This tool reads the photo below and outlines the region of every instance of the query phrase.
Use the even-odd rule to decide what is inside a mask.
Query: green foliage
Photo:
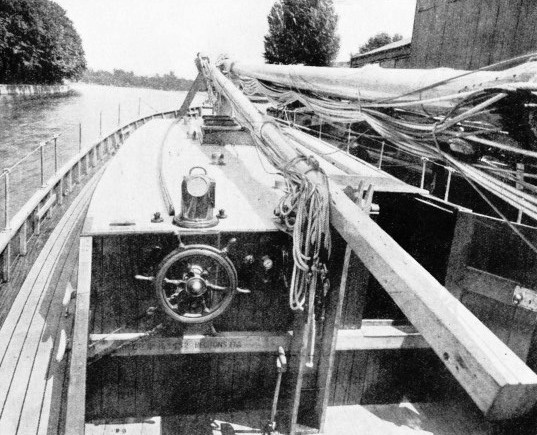
[[[269,32],[264,39],[265,51],[264,56],[267,63],[286,64],[302,64],[316,66],[328,66],[335,57],[339,49],[339,36],[335,34],[338,18],[334,10],[332,0],[277,0],[273,6],[268,16]]]
[[[88,69],[82,77],[81,81],[89,83],[112,86],[148,88],[166,90],[174,90],[181,91],[189,89],[194,81],[176,77],[174,73],[170,72],[162,76],[158,75],[149,77],[145,76],[137,76],[131,71],[130,73],[120,69],[116,69],[112,72],[104,71],[100,70],[96,71]]]
[[[86,65],[80,37],[62,8],[52,1],[46,0],[0,0],[0,83],[50,84],[58,83],[65,79],[77,79],[84,70]]]
[[[398,41],[402,39],[402,35],[395,33],[393,37],[388,34],[384,32],[381,32],[368,39],[367,43],[363,45],[359,48],[359,53],[362,54],[373,50],[381,47],[390,43]]]

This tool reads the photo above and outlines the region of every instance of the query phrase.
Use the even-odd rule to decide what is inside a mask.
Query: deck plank
[[[48,367],[54,345],[66,282],[70,276],[69,261],[69,248],[73,246],[77,239],[73,233],[86,209],[94,187],[98,179],[97,175],[87,185],[71,205],[50,235],[34,265],[28,274],[0,330],[0,350],[1,354],[0,373],[0,404],[2,408],[0,416],[0,433],[36,433],[46,385]],[[24,405],[28,406],[28,411],[21,415]],[[56,308],[53,304],[60,304],[60,310]],[[66,265],[66,273],[61,272]]]
[[[344,433],[348,435],[370,434],[395,435],[465,435],[470,433],[474,435],[489,434],[493,429],[493,425],[482,418],[481,414],[475,405],[466,401],[459,402],[411,403],[404,401],[400,403],[381,405],[368,405],[334,406],[328,408],[325,435],[339,435]]]
[[[65,433],[75,435],[83,432],[85,417],[86,364],[89,311],[89,307],[91,276],[92,244],[92,237],[82,237],[80,240],[79,263],[79,270],[77,286],[77,294],[75,318],[75,323],[73,335],[73,347],[71,359],[67,403]]]
[[[83,206],[79,212],[76,226],[70,236],[70,240],[66,246],[68,250],[68,255],[60,271],[58,281],[52,281],[48,291],[52,294],[52,299],[47,312],[41,312],[44,317],[43,321],[34,322],[32,328],[38,329],[42,327],[42,332],[34,358],[34,363],[30,376],[20,370],[15,373],[15,377],[24,379],[28,376],[29,381],[24,403],[20,412],[19,433],[33,433],[41,425],[47,427],[52,403],[51,395],[56,380],[54,375],[58,375],[56,393],[63,382],[63,359],[58,361],[58,348],[60,344],[62,319],[65,319],[63,301],[66,291],[78,262],[78,239],[82,226],[82,218],[87,206]],[[83,192],[84,196],[81,200],[81,204],[87,204],[98,179],[94,179],[88,186],[88,189]],[[64,328],[64,338],[68,337]],[[42,400],[35,399],[42,396]]]
[[[59,348],[61,345],[61,339],[56,341],[52,352],[56,359],[48,368],[44,395],[39,424],[38,435],[56,434],[60,432],[60,428],[65,414],[65,408],[55,405],[61,403],[64,395],[67,378],[68,356],[68,349],[66,348],[62,359],[60,355],[61,350]],[[61,334],[64,330],[66,339],[70,340],[73,325],[74,313],[74,301],[70,301],[65,310],[65,314],[61,319],[58,333]],[[76,265],[72,272],[69,283],[72,291],[76,287],[77,275]],[[75,264],[78,264],[78,249],[75,249],[76,255],[74,258]],[[65,346],[68,346],[68,341]]]
[[[56,359],[53,351],[55,344],[59,338],[58,329],[63,306],[62,301],[67,283],[70,278],[70,272],[76,264],[76,251],[72,248],[77,246],[78,238],[71,235],[70,242],[65,246],[69,253],[61,267],[61,272],[57,282],[52,281],[49,287],[50,299],[48,306],[42,307],[41,316],[32,323],[28,338],[34,338],[30,343],[29,339],[25,344],[22,358],[24,362],[33,362],[30,364],[19,364],[13,378],[17,380],[18,389],[9,392],[9,398],[5,406],[5,412],[14,415],[20,416],[19,433],[36,433],[39,424],[41,409],[44,392],[46,388],[48,368],[56,364]],[[82,227],[77,225],[78,230]]]

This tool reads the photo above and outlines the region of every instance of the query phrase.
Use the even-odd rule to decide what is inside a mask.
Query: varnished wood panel
[[[428,401],[437,400],[443,397],[448,397],[452,394],[458,394],[462,391],[455,380],[431,350],[416,350],[383,350],[361,351],[342,351],[337,353],[334,375],[330,398],[330,405],[376,404],[385,403],[395,403],[406,397],[418,401]]]
[[[105,356],[90,365],[88,371],[87,412],[89,418],[118,417],[140,415],[168,415],[200,412],[210,409],[217,410],[240,409],[270,402],[276,382],[276,346],[272,349],[263,349],[265,353],[125,356]],[[92,295],[92,333],[105,334],[126,334],[147,331],[162,322],[166,324],[163,335],[173,337],[184,333],[183,328],[159,312],[151,317],[145,315],[149,307],[158,306],[152,282],[135,280],[135,274],[153,276],[162,257],[177,247],[177,237],[164,235],[142,236],[117,235],[109,237],[96,237],[95,244]],[[229,310],[213,323],[217,331],[273,331],[281,335],[290,329],[293,315],[288,306],[288,296],[281,273],[286,268],[282,261],[281,250],[291,245],[289,237],[283,233],[225,234],[211,232],[206,235],[181,237],[186,245],[203,243],[222,249],[235,236],[238,242],[230,249],[229,256],[238,269],[240,287],[252,289],[250,294],[237,294]],[[261,266],[262,255],[269,255],[274,263],[273,270],[265,273]],[[244,268],[243,259],[248,254],[255,255],[254,269]],[[282,395],[286,395],[289,388],[288,380],[283,378]],[[158,245],[162,248],[155,255],[153,248]]]
[[[276,356],[272,354],[239,354],[235,355],[206,355],[122,357],[105,357],[88,367],[88,384],[93,386],[87,389],[86,412],[88,419],[130,417],[145,415],[170,415],[250,409],[270,406],[276,382]],[[284,379],[282,396],[287,395],[288,385]]]
[[[113,236],[106,238],[96,238],[96,249],[101,251],[94,254],[95,265],[93,275],[91,307],[93,315],[92,333],[99,334],[138,332],[146,331],[166,319],[162,313],[158,313],[153,317],[146,316],[147,310],[151,307],[159,307],[152,282],[135,280],[135,274],[154,275],[160,260],[178,245],[177,239],[173,236]],[[231,238],[237,237],[237,246],[230,251],[229,256],[238,270],[240,288],[250,288],[251,294],[236,294],[228,311],[214,321],[216,331],[286,331],[290,328],[293,314],[288,305],[288,294],[283,281],[282,271],[287,268],[282,264],[281,250],[290,246],[290,239],[284,233],[240,234],[232,234],[185,237],[181,240],[186,244],[200,243],[223,248]],[[274,262],[274,268],[265,274],[262,269],[260,258],[267,254]],[[243,258],[249,254],[254,255],[255,263],[253,267],[244,267]],[[151,249],[157,245],[162,247],[161,254],[152,258]]]
[[[537,288],[537,254],[532,251],[519,236],[515,233],[502,221],[485,217],[476,217],[474,233],[472,240],[472,245],[468,265],[478,269],[516,281],[530,288]],[[533,244],[537,244],[537,229],[520,225],[516,225],[520,230]]]

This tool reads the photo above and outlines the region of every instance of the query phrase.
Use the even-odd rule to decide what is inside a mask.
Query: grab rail
[[[26,255],[28,242],[34,234],[38,234],[40,225],[36,225],[36,219],[42,218],[35,213],[54,195],[59,206],[63,201],[63,197],[69,195],[71,189],[71,185],[80,182],[83,176],[90,173],[89,166],[94,167],[106,157],[111,155],[119,148],[132,132],[149,121],[156,118],[178,118],[179,109],[145,116],[132,121],[113,131],[103,138],[81,150],[60,168],[58,168],[56,146],[58,135],[42,143],[22,159],[9,168],[0,173],[0,186],[4,184],[4,225],[0,227],[0,282],[9,281],[11,268],[18,257]],[[10,211],[11,200],[10,195],[10,173],[22,162],[39,150],[41,154],[41,186],[12,218]],[[48,180],[44,180],[44,147],[54,141],[55,154],[54,161],[54,173]]]

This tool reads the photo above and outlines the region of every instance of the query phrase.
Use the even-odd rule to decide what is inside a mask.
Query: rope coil
[[[326,262],[330,251],[331,245],[329,222],[328,178],[316,160],[310,156],[299,155],[284,166],[282,172],[285,178],[287,194],[282,197],[275,211],[285,229],[293,235],[293,256],[294,264],[289,292],[289,305],[292,310],[303,310],[306,302],[308,290],[311,279],[311,273],[316,275],[326,269]],[[323,189],[310,181],[305,175],[310,172],[316,172],[321,175],[323,182]],[[304,173],[297,171],[296,166],[300,161],[309,164],[309,169]]]

